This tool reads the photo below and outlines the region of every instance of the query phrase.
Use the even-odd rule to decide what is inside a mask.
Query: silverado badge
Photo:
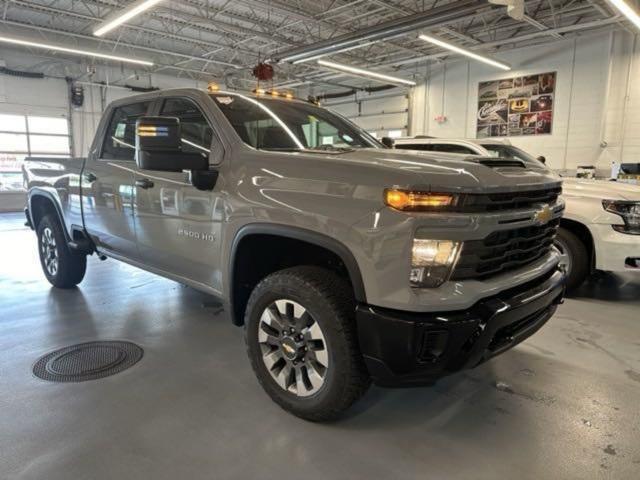
[[[534,215],[534,219],[538,224],[543,225],[549,222],[553,216],[553,212],[549,205],[545,204],[540,210],[536,211]]]

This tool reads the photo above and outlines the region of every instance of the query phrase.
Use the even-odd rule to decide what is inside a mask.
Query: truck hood
[[[299,152],[311,161],[318,158],[357,167],[356,173],[366,177],[368,172],[386,180],[389,187],[411,188],[427,191],[482,193],[528,190],[544,186],[560,186],[561,178],[545,169],[538,169],[509,166],[486,166],[479,162],[489,160],[493,161],[497,159],[432,152],[407,151],[388,149],[357,149],[340,153],[313,153]]]
[[[597,180],[590,180],[575,178],[562,178],[563,182],[563,195],[570,197],[594,198],[599,200],[603,199],[640,201],[640,186],[620,182]]]

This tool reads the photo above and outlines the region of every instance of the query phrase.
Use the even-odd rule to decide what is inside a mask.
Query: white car
[[[640,186],[610,181],[577,179],[564,177],[563,182],[563,197],[566,203],[566,209],[556,239],[556,246],[562,254],[562,262],[568,271],[567,288],[578,287],[593,270],[618,271],[640,271]],[[395,139],[394,146],[399,149],[446,152],[454,154],[509,158],[529,163],[536,162],[543,168],[544,157],[536,158],[504,141],[485,139],[472,140],[418,137]]]

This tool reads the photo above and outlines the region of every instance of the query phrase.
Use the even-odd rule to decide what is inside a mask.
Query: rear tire
[[[371,382],[359,349],[354,319],[355,305],[349,284],[331,271],[318,267],[302,266],[276,272],[268,276],[257,285],[250,296],[245,315],[245,342],[253,370],[266,393],[285,410],[301,418],[312,421],[329,421],[337,418],[367,391]]]
[[[75,287],[83,280],[86,270],[86,255],[73,252],[69,249],[66,238],[59,221],[54,215],[48,214],[41,219],[37,228],[38,248],[42,269],[48,281],[55,287],[66,289]]]
[[[588,250],[585,244],[572,232],[564,228],[560,227],[555,241],[555,245],[561,253],[561,264],[564,264],[567,270],[566,286],[568,290],[572,290],[580,286],[589,274],[590,266],[590,259]]]

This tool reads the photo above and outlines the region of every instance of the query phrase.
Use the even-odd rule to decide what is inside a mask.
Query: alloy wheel
[[[47,271],[51,276],[55,276],[58,271],[58,264],[59,262],[57,246],[53,232],[49,227],[44,227],[41,237],[41,248],[43,261]]]
[[[258,331],[258,338],[264,364],[272,377],[281,388],[297,396],[306,397],[316,394],[324,385],[329,366],[329,354],[324,333],[319,325],[303,306],[296,302],[288,299],[282,299],[272,302],[261,314]]]

